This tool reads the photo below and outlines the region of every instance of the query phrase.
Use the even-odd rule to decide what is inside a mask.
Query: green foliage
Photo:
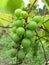
[[[45,24],[45,26],[49,32],[49,22],[48,20]]]
[[[23,0],[8,0],[6,7],[7,9],[10,13],[14,13],[15,9],[18,8],[22,8],[20,7],[24,6],[24,4]]]
[[[5,13],[6,11],[6,5],[8,0],[1,0],[0,3],[0,12]]]
[[[49,0],[42,0],[43,2],[46,6],[49,11]]]
[[[49,0],[44,0],[46,1],[43,0],[42,1],[47,3],[48,7],[49,5]]]
[[[49,0],[45,0],[47,3],[49,7]]]

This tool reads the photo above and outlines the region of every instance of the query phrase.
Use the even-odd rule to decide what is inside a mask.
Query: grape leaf
[[[5,26],[6,26],[12,22],[12,19],[10,14],[4,14],[0,13],[0,23],[2,23],[4,27]]]
[[[9,13],[13,14],[15,10],[15,9],[20,8],[21,8],[25,5],[24,4],[23,0],[1,0],[0,3],[0,12],[5,13]]]
[[[46,21],[45,26],[49,32],[49,15],[48,15],[44,17],[44,21]],[[46,20],[47,20],[47,21]]]
[[[7,11],[13,14],[15,10],[15,9],[20,8],[24,6],[24,4],[23,0],[8,0],[7,3],[6,7]]]
[[[6,7],[5,9],[7,1],[8,0],[1,0],[0,3],[0,12],[5,13],[6,11]]]

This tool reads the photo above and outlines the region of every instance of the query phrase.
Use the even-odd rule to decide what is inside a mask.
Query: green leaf
[[[20,8],[24,6],[24,4],[23,0],[8,0],[6,7],[8,12],[9,12],[13,14],[15,10],[15,9]]]
[[[9,14],[4,14],[0,13],[0,23],[2,23],[4,27],[5,26],[6,26],[12,22],[12,16]]]
[[[6,4],[8,0],[1,0],[0,3],[0,12],[5,13],[6,11],[6,7],[5,9],[6,5]]]
[[[21,8],[25,5],[24,4],[23,0],[1,0],[0,3],[0,12],[5,13],[9,13],[13,14],[15,10],[15,9],[20,8]]]

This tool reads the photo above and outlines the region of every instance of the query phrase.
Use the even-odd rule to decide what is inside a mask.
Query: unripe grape
[[[33,32],[30,30],[26,30],[25,35],[25,37],[30,38],[34,37],[33,36]]]
[[[18,52],[18,58],[22,60],[23,60],[25,56],[25,52],[21,50]]]
[[[42,18],[41,16],[34,16],[33,18],[33,22],[34,21],[38,23],[41,23],[43,19]]]
[[[24,19],[28,17],[28,13],[26,11],[22,11],[21,14],[22,18]]]
[[[27,28],[31,30],[35,30],[37,27],[37,23],[33,21],[30,21],[27,26]]]
[[[25,29],[23,27],[19,27],[18,29],[17,27],[16,33],[20,36],[21,36],[25,33]]]
[[[18,42],[20,39],[20,37],[16,34],[11,34],[11,37],[14,42]]]
[[[17,20],[16,22],[15,20],[15,25],[18,27],[23,27],[25,24],[25,20]]]
[[[10,55],[12,58],[16,56],[17,52],[17,49],[11,49],[10,51],[9,49]]]
[[[22,40],[22,46],[26,48],[29,48],[31,43],[32,42],[28,39],[26,38]]]
[[[26,55],[26,59],[31,59],[33,55],[32,51],[29,51]],[[29,50],[30,50],[30,49],[29,48]]]
[[[15,34],[17,28],[16,27],[16,26],[12,28],[12,30]]]
[[[20,9],[16,9],[15,12],[16,17],[21,17],[21,14],[22,10]]]

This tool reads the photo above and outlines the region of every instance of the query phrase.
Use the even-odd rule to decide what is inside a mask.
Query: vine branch
[[[48,65],[47,61],[48,63],[47,58],[45,51],[42,41],[41,42],[39,35],[38,37],[38,33],[39,32],[35,31],[37,35],[38,39],[40,42],[42,46],[44,54],[44,57],[46,61],[45,65]]]
[[[44,31],[49,33],[49,30],[48,32],[47,28],[43,28],[43,26],[39,27],[44,30]]]
[[[5,26],[0,26],[2,28],[11,28],[13,27]]]
[[[38,0],[34,0],[34,1],[28,10],[28,14],[31,12],[32,8],[36,2]],[[28,16],[26,19],[25,17],[25,22],[27,23]]]
[[[34,1],[30,7],[28,11],[28,14],[31,12],[32,8],[36,2],[38,0],[34,0]]]

